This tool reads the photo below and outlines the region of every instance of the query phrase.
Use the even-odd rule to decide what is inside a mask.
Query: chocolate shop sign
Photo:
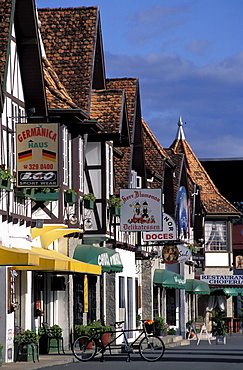
[[[243,285],[243,275],[200,275],[200,280],[212,285]]]

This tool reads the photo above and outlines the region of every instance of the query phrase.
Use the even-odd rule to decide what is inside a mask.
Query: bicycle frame
[[[125,343],[121,344],[121,348],[122,348],[124,344],[125,344],[125,350],[127,353],[127,361],[130,361],[130,353],[133,346],[143,335],[144,335],[147,339],[148,335],[144,327],[143,328],[143,329],[136,339],[132,342],[128,342],[128,340],[126,334],[127,332],[136,331],[138,330],[136,329],[123,329],[117,330],[110,332],[106,332],[108,333],[115,334],[119,333],[119,335],[117,335],[109,341],[109,343],[105,345],[102,344],[101,340],[99,341],[101,338],[102,333],[99,337],[97,342],[97,338],[96,337],[96,342],[97,346],[101,348],[96,354],[101,354],[102,356],[100,361],[104,361],[104,354],[107,348],[113,343],[119,338],[123,335],[124,337]],[[98,331],[97,329],[96,334]],[[95,334],[94,337],[95,339]]]

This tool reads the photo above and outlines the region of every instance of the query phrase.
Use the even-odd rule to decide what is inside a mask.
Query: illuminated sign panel
[[[38,124],[16,124],[16,138],[17,160],[17,187],[58,187],[58,143],[59,123],[42,123]]]

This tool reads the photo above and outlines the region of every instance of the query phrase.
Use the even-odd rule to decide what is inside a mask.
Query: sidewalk
[[[76,361],[73,355],[72,351],[68,350],[69,351],[65,351],[65,355],[63,354],[52,354],[40,355],[39,358],[40,362],[36,361],[35,363],[32,361],[26,362],[5,363],[2,365],[2,369],[15,370],[27,370],[38,369],[51,366],[65,364]]]
[[[40,355],[40,361],[32,362],[20,362],[3,364],[2,368],[10,370],[31,370],[57,365],[66,364],[74,362],[78,362],[74,357],[71,350],[67,350],[69,351],[65,351],[65,355],[60,353],[60,355],[56,354]],[[227,336],[227,341],[225,345],[216,345],[216,340],[211,338],[211,345],[210,346],[205,336],[200,343],[198,346],[196,340],[191,340],[189,344],[191,354],[195,351],[198,353],[200,349],[201,350],[206,349],[224,351],[234,350],[238,350],[243,351],[243,334],[231,334]],[[178,341],[178,348],[184,348]]]

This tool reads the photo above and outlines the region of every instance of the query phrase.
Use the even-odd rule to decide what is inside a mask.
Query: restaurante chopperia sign
[[[59,124],[57,123],[49,123],[29,124],[25,123],[16,125],[16,138],[17,160],[17,187],[58,187],[58,146],[59,138],[58,140]]]
[[[162,193],[161,189],[120,189],[120,197],[122,201],[120,216],[120,227],[121,231],[135,232],[138,231],[157,231],[162,230]]]

